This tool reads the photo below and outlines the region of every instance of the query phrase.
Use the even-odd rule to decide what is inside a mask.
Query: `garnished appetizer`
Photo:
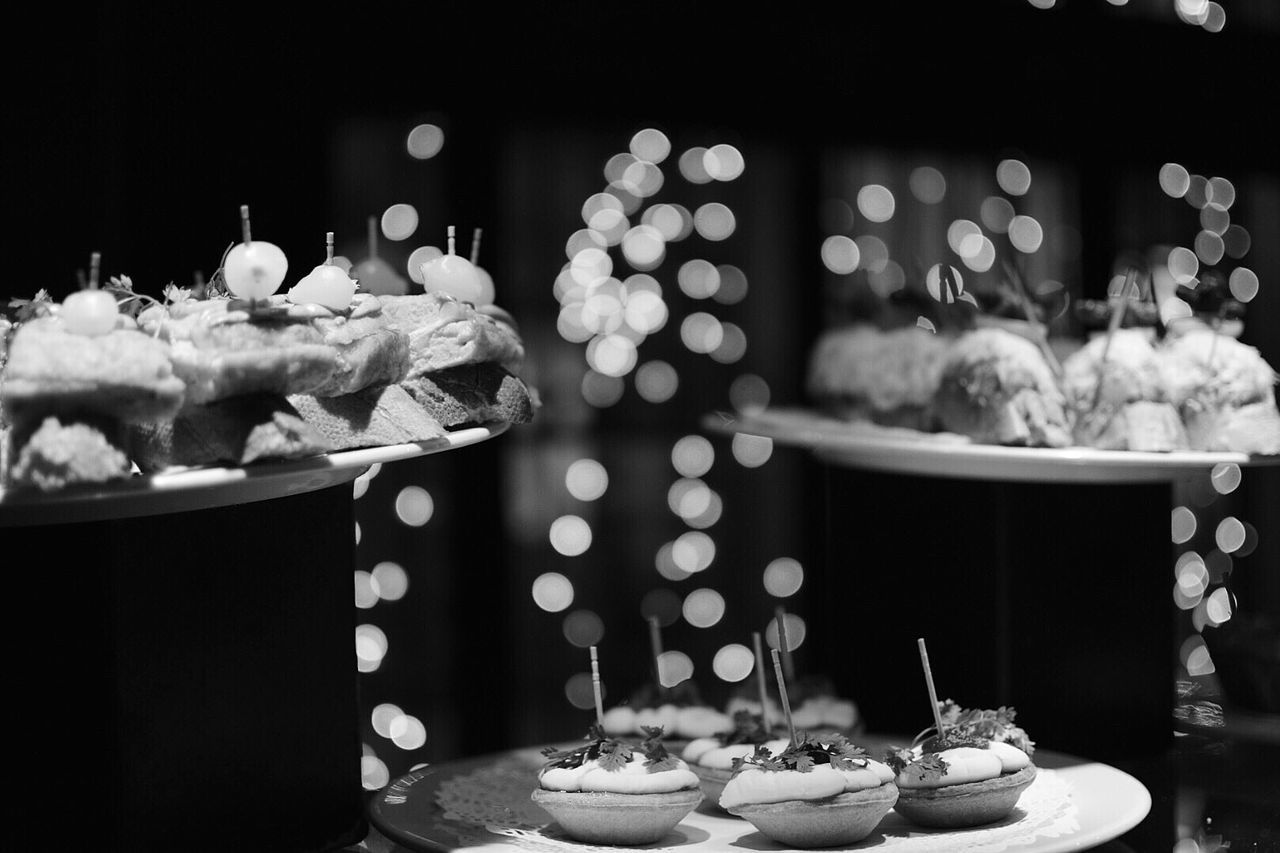
[[[922,640],[921,651],[934,708],[935,725],[921,734],[912,747],[889,752],[885,761],[895,772],[900,795],[895,810],[913,824],[930,827],[969,827],[992,823],[1010,815],[1023,791],[1033,783],[1037,771],[1030,758],[1035,746],[1022,729],[1014,724],[1015,712],[1010,706],[992,710],[963,710],[952,701],[937,702]]]
[[[653,727],[663,728],[669,735],[667,745],[682,748],[692,739],[710,737],[734,724],[732,718],[713,707],[703,704],[695,684],[686,681],[669,689],[649,683],[632,693],[628,703],[611,708],[604,714],[603,727],[606,732],[616,735],[634,735]]]
[[[572,838],[589,843],[632,845],[654,843],[668,834],[703,798],[697,778],[685,762],[669,754],[662,743],[662,729],[648,727],[644,741],[638,746],[606,735],[596,724],[590,727],[585,744],[570,750],[544,749],[547,761],[539,776],[539,788],[532,793],[532,800],[547,811]]]
[[[695,738],[685,747],[681,755],[701,782],[703,791],[711,801],[717,802],[727,783],[732,778],[736,763],[754,755],[761,746],[773,753],[781,753],[788,745],[788,738],[776,738],[764,724],[760,715],[743,710],[733,714],[733,727],[709,737]]]
[[[767,744],[758,745],[751,755],[733,761],[733,774],[719,798],[720,807],[751,822],[762,834],[782,844],[805,848],[855,843],[867,837],[899,798],[891,768],[868,757],[867,752],[839,735],[820,739],[802,733],[797,737],[790,716],[776,651],[773,657],[791,733],[785,748],[775,753]]]

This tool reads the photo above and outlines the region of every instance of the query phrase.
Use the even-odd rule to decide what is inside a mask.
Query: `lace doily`
[[[582,853],[616,853],[617,848],[584,844],[567,838],[529,798],[537,784],[537,769],[515,759],[487,766],[467,774],[441,780],[434,795],[447,831],[455,837],[459,846],[505,843],[516,849],[545,853],[572,851]],[[1036,780],[1023,794],[1012,816],[1002,823],[967,830],[931,831],[914,828],[891,812],[864,844],[853,846],[917,853],[999,853],[1032,846],[1040,840],[1064,837],[1079,830],[1079,809],[1072,797],[1070,784],[1053,770],[1039,769]],[[658,851],[688,850],[691,842],[706,849],[755,848],[777,850],[772,843],[758,834],[750,824],[734,817],[706,814],[699,810],[690,814],[668,839],[668,845],[655,845],[644,849]]]

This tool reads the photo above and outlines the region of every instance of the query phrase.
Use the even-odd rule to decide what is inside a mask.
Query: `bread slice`
[[[46,491],[54,491],[76,483],[98,483],[131,476],[132,467],[129,458],[123,448],[124,442],[120,424],[109,418],[89,414],[74,416],[49,416],[31,424],[35,429],[10,429],[7,438],[13,443],[10,452],[12,464],[6,474],[8,484],[15,487],[30,486]]]
[[[366,389],[340,397],[320,397],[309,395],[294,395],[287,398],[307,423],[314,427],[338,450],[394,445],[428,440],[446,435],[445,429],[403,389],[394,385]]]
[[[529,423],[534,417],[534,404],[529,391],[522,381],[495,363],[464,365],[406,380],[401,386],[445,428],[454,429],[469,425],[496,422]]]
[[[152,472],[170,467],[220,464],[243,465],[265,459],[292,459],[318,454],[331,449],[331,444],[316,428],[307,423],[283,397],[270,394],[254,394],[234,397],[205,405],[185,407],[172,421],[136,425],[129,430],[129,446],[135,461],[143,471]]]
[[[0,393],[10,421],[16,422],[53,413],[68,415],[84,412],[96,412],[126,421],[144,421],[171,417],[184,402],[184,384],[172,369],[169,346],[135,330],[117,329],[103,336],[91,337],[70,333],[57,317],[43,317],[23,323],[12,340]]]
[[[1280,455],[1280,414],[1273,400],[1266,400],[1241,406],[1230,405],[1203,411],[1187,411],[1185,421],[1191,448],[1195,450],[1214,451],[1228,451],[1261,455]]]
[[[1106,406],[1092,412],[1086,412],[1078,417],[1074,430],[1075,439],[1080,444],[1101,449],[1164,452],[1188,449],[1188,436],[1173,404],[1158,402],[1140,401],[1126,404],[1120,407]]]
[[[412,362],[407,375],[411,378],[465,364],[496,362],[512,372],[518,371],[524,355],[523,345],[512,327],[442,293],[433,292],[424,294],[380,297],[382,311],[389,326],[409,335]]]

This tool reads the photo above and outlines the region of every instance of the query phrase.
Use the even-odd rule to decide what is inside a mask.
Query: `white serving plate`
[[[366,841],[366,847],[376,853],[394,853],[403,849],[423,851],[579,851],[614,851],[620,849],[583,844],[564,837],[546,814],[528,801],[542,760],[538,750],[528,749],[424,767],[392,782],[374,797],[368,814],[384,838]],[[1109,765],[1037,749],[1035,759],[1040,771],[1008,821],[967,830],[929,830],[911,826],[891,811],[867,840],[838,850],[891,850],[903,853],[998,853],[1017,850],[1021,853],[1055,853],[1084,850],[1120,836],[1146,818],[1152,804],[1149,792],[1137,779]],[[660,842],[637,849],[687,852],[743,850],[782,851],[790,849],[764,838],[750,823],[718,810],[705,801]]]
[[[753,414],[712,414],[703,419],[703,427],[715,433],[765,436],[781,444],[809,449],[819,458],[833,464],[885,472],[940,477],[1006,481],[1124,483],[1173,481],[1193,473],[1205,473],[1221,462],[1249,466],[1280,464],[1280,457],[1251,456],[1243,453],[1178,451],[1167,453],[1101,450],[1085,447],[1053,448],[1029,448],[976,444],[963,436],[842,421],[805,409],[769,409]]]
[[[388,463],[465,447],[501,434],[509,426],[504,423],[458,430],[428,441],[330,453],[298,460],[259,463],[241,467],[182,468],[96,485],[82,485],[47,494],[31,488],[7,492],[0,487],[0,527],[71,523],[155,515],[248,503],[313,491],[353,480],[373,464]]]

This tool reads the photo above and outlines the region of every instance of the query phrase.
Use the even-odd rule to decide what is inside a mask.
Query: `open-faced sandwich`
[[[948,351],[935,404],[939,420],[943,429],[965,435],[980,443],[1042,447],[1065,447],[1072,443],[1065,398],[1040,348],[1026,338],[1000,328],[982,328],[967,333],[958,339]]]
[[[1031,760],[1035,745],[1022,729],[1014,724],[1015,710],[1009,706],[993,710],[964,710],[950,700],[938,703],[944,732],[938,734],[935,726],[924,731],[913,746],[888,753],[885,761],[895,772],[899,795],[895,810],[909,822],[926,827],[966,827],[983,825],[1003,819],[1013,811],[1021,794],[1033,783],[1037,771]]]
[[[686,745],[681,755],[699,779],[708,799],[717,803],[726,784],[732,777],[735,763],[754,754],[759,746],[764,745],[770,752],[780,753],[789,745],[786,736],[778,738],[765,727],[760,716],[744,710],[733,714],[733,728],[705,737],[695,738]]]
[[[697,778],[684,761],[669,754],[662,743],[662,729],[647,729],[643,743],[637,745],[608,736],[594,724],[590,729],[585,744],[569,750],[544,749],[547,762],[539,774],[539,787],[531,793],[532,800],[548,812],[571,838],[588,843],[614,845],[638,845],[654,843],[666,836],[703,798]]]
[[[778,753],[761,744],[749,757],[735,760],[734,772],[718,800],[722,808],[751,822],[762,834],[782,844],[805,848],[857,843],[868,836],[900,797],[892,770],[840,736],[822,739],[801,735]]]
[[[1188,441],[1182,422],[1165,389],[1165,378],[1150,331],[1132,327],[1098,335],[1064,362],[1063,388],[1074,417],[1074,437],[1078,444],[1111,450],[1168,451],[1187,449]]]
[[[1200,326],[1169,337],[1161,351],[1161,366],[1169,398],[1182,414],[1191,449],[1209,451],[1228,451],[1269,455],[1280,454],[1280,413],[1277,409],[1274,391],[1277,374],[1256,349],[1224,334]]]

